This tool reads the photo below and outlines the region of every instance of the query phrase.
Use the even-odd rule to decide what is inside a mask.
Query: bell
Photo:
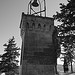
[[[34,0],[32,4],[32,6],[37,7],[40,5],[38,4],[37,1],[38,0]]]

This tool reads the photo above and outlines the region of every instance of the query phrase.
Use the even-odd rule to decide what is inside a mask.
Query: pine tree
[[[0,70],[3,74],[3,72],[7,75],[15,75],[16,71],[17,68],[18,70],[19,65],[18,67],[18,62],[19,62],[17,58],[17,56],[18,58],[20,54],[19,53],[20,48],[16,47],[16,44],[14,40],[14,38],[13,36],[10,40],[9,38],[8,44],[4,43],[6,44],[2,45],[6,47],[4,51],[4,55],[3,53],[0,57],[1,59],[0,64],[1,68],[0,66]]]
[[[60,12],[56,12],[56,15],[53,16],[55,20],[59,21],[60,22],[62,23],[56,27],[58,27],[58,33],[59,31],[58,36],[60,40],[60,44],[64,47],[64,53],[65,51],[64,56],[65,58],[66,56],[66,60],[69,62],[66,62],[71,64],[71,72],[73,72],[72,63],[75,56],[75,52],[74,54],[75,48],[75,0],[67,0],[67,4],[60,3],[60,10],[61,8]]]

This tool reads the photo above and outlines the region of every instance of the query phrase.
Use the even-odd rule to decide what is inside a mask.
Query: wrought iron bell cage
[[[43,11],[44,13],[45,18],[46,16],[46,4],[45,0],[43,0],[44,4],[44,9],[42,11],[41,7],[41,3],[40,0],[30,0],[29,4],[28,5],[28,10],[27,14],[34,15],[38,15],[39,13],[39,16],[42,16]],[[35,11],[33,7],[34,7],[37,8],[35,7],[39,8],[39,11]],[[32,12],[33,10],[33,14]]]

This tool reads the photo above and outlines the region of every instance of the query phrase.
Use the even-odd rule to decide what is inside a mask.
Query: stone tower
[[[32,7],[31,5],[29,6],[31,10],[30,10],[30,14],[25,14],[24,15],[24,11],[22,14],[20,26],[21,32],[22,43],[21,54],[21,60],[20,67],[21,65],[20,75],[55,75],[55,66],[57,62],[57,56],[56,49],[57,51],[56,39],[55,41],[56,37],[56,31],[54,25],[54,19],[49,17],[46,17],[46,7],[44,5],[44,10],[42,11],[40,9],[40,12],[34,12],[32,15],[31,12],[32,14],[31,9],[33,11]],[[34,0],[33,4],[32,2],[31,1],[33,0],[31,0],[29,4],[31,4],[35,5],[33,6],[36,7],[40,4],[36,4],[38,3],[36,2],[40,0]],[[42,16],[42,12],[44,12],[45,13],[45,17]],[[37,14],[40,13],[40,15],[34,15]],[[45,0],[44,0],[44,4],[45,4]],[[29,11],[27,12],[29,13]]]
[[[21,32],[22,43],[21,56],[21,75],[54,75],[54,66],[55,66],[57,61],[56,58],[57,60],[56,53],[56,49],[54,41],[55,38],[54,33],[55,28],[54,27],[54,22],[53,18],[46,17],[36,16],[31,15],[27,15],[23,13],[22,14],[21,22],[20,26]]]

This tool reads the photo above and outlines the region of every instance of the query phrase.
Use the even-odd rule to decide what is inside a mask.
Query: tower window
[[[34,28],[35,27],[35,23],[32,23],[32,27]]]
[[[39,22],[38,27],[39,28],[41,28],[41,24]]]
[[[49,30],[51,30],[51,24],[49,27]]]
[[[44,25],[44,29],[46,27],[45,23]]]
[[[29,28],[29,23],[27,21],[26,26],[26,28]]]

